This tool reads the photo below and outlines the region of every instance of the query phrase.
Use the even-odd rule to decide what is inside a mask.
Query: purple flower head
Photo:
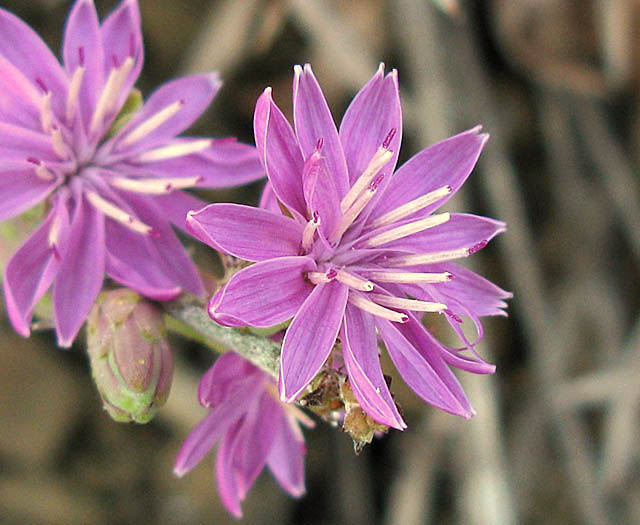
[[[231,204],[214,204],[188,215],[187,224],[193,234],[216,249],[256,263],[237,273],[208,303],[212,319],[229,326],[273,326],[292,318],[283,341],[279,384],[282,401],[291,402],[304,391],[330,355],[337,338],[341,340],[342,360],[354,393],[361,406],[375,421],[400,429],[405,427],[382,374],[378,354],[377,333],[382,339],[393,362],[408,385],[426,401],[446,411],[469,418],[474,412],[449,365],[477,373],[493,373],[494,367],[480,358],[460,328],[463,316],[472,319],[482,337],[480,315],[502,315],[509,294],[474,273],[452,262],[478,251],[506,227],[502,222],[469,214],[433,213],[465,183],[488,137],[475,128],[434,145],[417,154],[394,173],[402,132],[402,121],[396,70],[385,76],[383,66],[352,100],[338,131],[319,85],[308,65],[295,68],[293,87],[294,131],[266,89],[257,102],[254,121],[256,143],[269,180],[261,209]],[[420,322],[426,312],[443,314],[464,342],[464,349],[449,348],[438,341]]]
[[[64,35],[62,66],[34,30],[6,10],[0,10],[0,220],[11,218],[46,199],[48,216],[8,263],[4,278],[4,290],[9,316],[16,331],[28,337],[33,307],[52,284],[56,331],[60,346],[71,345],[102,285],[104,274],[152,299],[163,300],[175,297],[183,288],[199,295],[204,291],[196,269],[176,237],[168,221],[182,227],[186,213],[200,202],[184,192],[184,188],[225,186],[249,182],[264,174],[253,148],[233,141],[202,138],[174,138],[194,122],[211,102],[221,84],[216,74],[196,75],[169,82],[153,93],[142,107],[127,121],[117,116],[129,98],[143,64],[143,48],[137,0],[125,0],[100,24],[93,1],[77,0],[70,13]]]
[[[314,423],[296,408],[279,402],[275,380],[238,355],[230,352],[218,358],[214,365],[202,378],[199,385],[198,394],[201,405],[210,409],[209,413],[193,430],[184,443],[177,457],[174,473],[181,477],[198,464],[214,445],[219,442],[216,463],[216,474],[220,496],[225,507],[236,517],[242,517],[240,504],[266,464],[282,488],[296,498],[304,494],[304,457],[306,450],[299,422],[311,427]]]

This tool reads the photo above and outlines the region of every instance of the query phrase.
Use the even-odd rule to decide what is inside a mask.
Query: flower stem
[[[160,303],[169,318],[167,325],[169,330],[201,343],[220,354],[232,350],[245,358],[264,371],[277,378],[279,369],[280,345],[269,339],[236,329],[218,325],[208,316],[205,306],[194,298],[188,298],[184,296],[174,301]]]

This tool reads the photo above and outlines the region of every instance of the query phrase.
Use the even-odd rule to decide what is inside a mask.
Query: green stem
[[[231,350],[242,356],[277,379],[279,371],[280,345],[267,338],[261,337],[232,328],[220,326],[209,317],[206,311],[205,305],[194,299],[183,298],[161,304],[167,315],[172,318],[168,324],[170,330],[202,343],[217,352],[222,353]]]

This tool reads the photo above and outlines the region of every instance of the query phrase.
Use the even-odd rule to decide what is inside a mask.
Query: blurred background
[[[472,267],[515,295],[509,306],[509,318],[488,319],[481,352],[499,367],[495,376],[459,375],[478,414],[467,422],[423,404],[397,379],[392,383],[410,428],[384,436],[355,457],[349,437],[321,422],[307,435],[307,496],[300,500],[289,499],[267,473],[260,477],[243,506],[246,523],[310,524],[537,523],[640,523],[639,432],[640,416],[640,191],[639,2],[632,0],[297,0],[283,1],[141,0],[146,62],[139,85],[145,95],[162,82],[183,74],[218,69],[226,83],[212,107],[191,132],[197,135],[230,136],[252,143],[252,107],[265,86],[272,85],[277,103],[290,115],[292,65],[311,62],[338,121],[354,93],[371,77],[380,61],[399,71],[405,120],[402,161],[432,143],[481,123],[491,136],[473,176],[448,207],[506,220],[509,230],[471,260]],[[57,349],[51,333],[44,331],[25,341],[11,330],[3,314],[0,324],[0,521],[4,523],[225,523],[233,521],[218,502],[211,456],[180,481],[171,474],[175,455],[191,427],[204,415],[196,399],[196,382],[215,357],[196,345],[175,338],[176,375],[169,403],[149,425],[117,424],[106,416],[91,380],[82,339],[69,352]],[[35,27],[54,50],[60,49],[62,28],[71,2],[54,0],[0,1]],[[238,190],[206,194],[206,199],[257,203],[261,183]],[[102,16],[117,2],[96,0]],[[2,257],[14,249],[4,242]]]

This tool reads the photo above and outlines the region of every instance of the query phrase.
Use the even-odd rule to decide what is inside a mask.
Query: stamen
[[[431,216],[427,218],[409,223],[389,230],[372,237],[366,242],[366,246],[371,247],[376,247],[390,242],[431,228],[442,224],[448,222],[451,215],[447,212],[440,214]]]
[[[375,228],[393,223],[422,209],[438,201],[448,195],[452,192],[452,188],[447,185],[426,194],[392,210],[372,222],[370,226]]]
[[[89,133],[92,134],[96,133],[99,128],[103,123],[105,117],[114,110],[116,104],[122,88],[134,64],[132,57],[127,57],[122,66],[112,69],[106,82],[99,99],[90,124]]]
[[[85,57],[84,48],[83,46],[79,46],[78,49],[78,55],[79,63],[80,67],[84,67],[85,61]]]
[[[370,281],[361,278],[346,271],[342,269],[337,270],[336,279],[340,282],[354,289],[361,291],[367,292],[371,292],[374,288],[374,284]]]
[[[32,157],[28,157],[26,161],[37,166],[34,170],[36,176],[42,180],[49,182],[56,179],[55,174],[48,169],[43,161]]]
[[[326,272],[308,272],[306,275],[308,279],[311,283],[316,285],[329,283],[337,277],[337,273],[335,269],[331,269]]]
[[[58,249],[58,245],[61,227],[59,217],[56,215],[53,220],[48,234],[48,244],[49,248],[53,251],[55,257],[58,261],[61,260],[61,255]]]
[[[178,112],[185,104],[185,100],[178,100],[159,111],[141,123],[135,128],[120,142],[120,146],[128,146],[140,140],[148,135],[164,123]]]
[[[379,174],[374,179],[369,186],[343,214],[342,218],[330,236],[330,242],[333,243],[337,241],[351,225],[375,195],[380,184],[384,178],[384,174]]]
[[[474,253],[473,249],[483,243],[480,243],[472,248],[464,248],[453,250],[435,252],[423,254],[398,256],[387,259],[386,263],[391,266],[401,267],[444,262],[466,257],[473,253]],[[487,245],[485,241],[483,245]]]
[[[383,145],[377,150],[367,167],[341,201],[341,210],[344,214],[348,208],[350,208],[362,192],[367,188],[374,178],[384,166],[393,157],[393,152],[389,150]]]
[[[52,146],[57,156],[63,160],[65,160],[69,157],[70,151],[63,138],[62,133],[59,127],[54,124],[51,135],[52,141]]]
[[[395,136],[397,131],[396,128],[391,128],[391,129],[384,140],[382,144],[382,148],[388,149],[390,145],[391,142]]]
[[[152,227],[144,223],[123,210],[110,202],[104,199],[95,192],[91,191],[85,193],[88,201],[96,208],[107,216],[119,222],[133,231],[137,233],[154,236],[159,235]]]
[[[192,176],[194,177],[176,178],[133,179],[125,177],[114,177],[109,179],[109,183],[117,188],[138,193],[159,195],[171,193],[173,190],[180,189],[189,188],[194,186],[204,178],[200,176]]]
[[[83,66],[77,67],[72,76],[67,96],[65,117],[68,124],[72,123],[75,116],[78,104],[79,95],[85,71]]]
[[[447,316],[451,318],[458,323],[462,324],[464,320],[452,311],[449,309],[447,309],[443,311]]]
[[[213,143],[213,139],[201,139],[188,142],[172,144],[170,145],[149,150],[136,157],[134,160],[138,162],[150,162],[164,160],[188,155],[199,152],[208,148]]]
[[[45,133],[50,134],[51,132],[54,120],[54,116],[51,104],[51,99],[52,95],[51,92],[47,92],[42,98],[42,104],[40,118],[41,116],[41,124],[43,129]]]
[[[311,247],[313,243],[314,234],[320,225],[321,221],[319,216],[317,212],[314,212],[313,217],[310,221],[307,222],[303,231],[302,241],[301,245],[304,252],[308,252]]]
[[[355,293],[349,293],[349,302],[355,306],[373,315],[395,322],[402,323],[406,323],[409,319],[406,314],[394,311],[386,308],[376,303],[371,301],[360,295]]]
[[[442,312],[447,309],[447,305],[441,303],[401,298],[372,293],[367,296],[370,299],[383,306],[413,311],[432,312]]]
[[[447,272],[432,273],[410,272],[398,272],[376,271],[370,271],[372,272],[367,272],[371,280],[387,283],[441,283],[450,281],[453,277],[451,273]]]
[[[485,247],[487,246],[488,242],[487,240],[483,240],[476,244],[472,247],[468,249],[468,254],[470,255],[475,253],[481,250]]]

